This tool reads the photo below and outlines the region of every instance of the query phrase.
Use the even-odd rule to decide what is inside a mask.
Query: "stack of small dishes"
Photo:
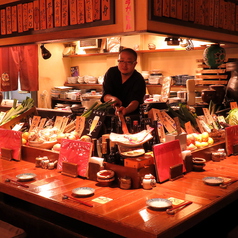
[[[100,186],[110,186],[115,179],[114,175],[115,175],[114,171],[110,170],[102,170],[98,172],[97,175],[97,181],[99,182]]]

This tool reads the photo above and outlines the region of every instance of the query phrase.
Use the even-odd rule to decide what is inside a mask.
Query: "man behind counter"
[[[102,103],[110,100],[117,101],[114,105],[117,109],[116,108],[116,113],[121,111],[123,115],[134,114],[139,113],[139,105],[143,103],[144,97],[146,90],[145,80],[139,72],[134,69],[137,63],[137,54],[134,50],[129,48],[124,48],[119,54],[118,62],[118,66],[116,66],[109,68],[104,77],[103,88],[103,94],[101,99]]]

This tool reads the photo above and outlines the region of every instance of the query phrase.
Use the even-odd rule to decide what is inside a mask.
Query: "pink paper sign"
[[[179,164],[183,164],[183,171],[185,171],[182,156],[179,140],[176,140],[168,142],[161,144],[155,145],[153,148],[157,177],[157,181],[159,182],[163,182],[169,179],[170,177],[170,168]]]
[[[92,147],[92,143],[90,142],[85,142],[77,140],[62,139],[61,147],[57,167],[61,172],[62,170],[62,163],[64,162],[68,162],[73,163],[78,165],[78,175],[83,177],[87,177],[88,167],[88,163],[90,156],[91,158]]]
[[[0,157],[1,155],[1,149],[3,148],[12,150],[12,158],[16,160],[20,160],[21,156],[22,135],[22,132],[18,131],[15,131],[7,129],[0,129]]]

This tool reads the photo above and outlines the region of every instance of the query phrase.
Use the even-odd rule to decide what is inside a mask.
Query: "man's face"
[[[132,74],[137,63],[135,59],[134,55],[128,52],[124,52],[120,53],[118,61],[118,67],[121,73],[125,75],[129,75]]]

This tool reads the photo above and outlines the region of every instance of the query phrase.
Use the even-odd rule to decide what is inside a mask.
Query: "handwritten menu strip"
[[[168,17],[170,16],[170,0],[163,0],[163,16]]]
[[[47,21],[46,25],[47,29],[53,28],[53,0],[46,0],[46,23]]]
[[[218,28],[219,24],[219,0],[214,0],[214,22],[213,26],[217,28]]]
[[[28,4],[26,3],[24,4],[23,5],[23,31],[28,31]]]
[[[12,18],[11,16],[12,24],[12,32],[16,32],[17,30],[17,7],[16,6],[12,6],[11,8],[11,12]]]
[[[189,0],[183,0],[182,13],[182,18],[184,21],[188,21],[189,19]]]
[[[12,28],[11,13],[11,7],[6,7],[6,20],[7,34],[11,34],[12,32]]]
[[[194,21],[195,11],[194,5],[195,5],[194,1],[196,0],[190,0],[189,3],[189,21]]]
[[[163,7],[163,0],[154,0],[154,8],[153,12],[154,10],[154,15],[160,17],[162,16],[163,9],[162,5]]]
[[[34,27],[34,23],[33,21],[34,17],[34,13],[33,2],[29,2],[28,5],[28,29],[32,29]]]
[[[134,19],[134,0],[129,1],[123,0],[123,29],[125,32],[128,31],[134,31],[135,26]]]
[[[69,13],[70,17],[70,25],[74,25],[77,24],[77,4],[76,0],[69,0],[69,7],[70,15]]]
[[[18,22],[18,31],[19,33],[23,32],[23,13],[22,4],[18,4],[17,6],[17,10]]]
[[[44,126],[47,119],[48,118],[42,118],[40,121],[39,125],[39,129],[42,129]]]
[[[218,128],[214,120],[213,119],[213,118],[208,109],[209,108],[203,108],[203,112],[207,122],[209,123],[207,124],[212,123],[212,124],[215,129],[219,129]]]
[[[176,3],[177,1],[176,6],[177,8],[176,13],[177,19],[180,19],[181,21],[182,17],[182,0],[177,0]]]
[[[209,3],[209,26],[213,26],[214,24],[214,12],[215,7],[214,3],[215,5],[215,0],[210,0]]]
[[[69,15],[69,11],[68,0],[62,0],[62,26],[68,26],[69,24],[69,18],[68,20]]]
[[[61,128],[63,121],[63,117],[61,116],[57,116],[55,121],[54,126],[55,127],[59,129]]]
[[[229,23],[230,27],[229,30],[234,31],[235,31],[235,27],[236,15],[236,4],[233,2],[229,2],[230,16],[231,20],[230,21],[230,25]]]
[[[193,128],[190,121],[189,121],[185,123],[185,129],[187,134],[190,134],[194,132]]]
[[[45,0],[40,0],[40,29],[42,30],[46,29],[46,4]]]
[[[40,4],[39,0],[35,0],[34,3],[34,30],[39,30],[40,28]]]
[[[55,27],[60,27],[61,25],[62,20],[61,13],[62,15],[61,10],[61,0],[55,0],[54,3],[54,21]]]
[[[5,9],[1,9],[1,33],[2,35],[6,35],[6,10]]]
[[[30,132],[36,128],[36,126],[37,128],[40,122],[41,117],[39,116],[34,116],[32,120],[32,121],[29,131]]]
[[[110,20],[110,1],[106,0],[102,0],[102,21],[109,20]]]
[[[77,0],[77,20],[78,22],[76,23],[81,24],[85,23],[85,14],[84,10],[85,4],[84,0]]]
[[[92,0],[85,0],[85,14],[86,14],[85,16],[86,22],[92,22],[93,20],[93,5]]]
[[[223,25],[224,13],[225,4],[224,0],[220,0],[219,3],[219,23],[218,27],[221,28],[223,28]]]
[[[171,0],[170,3],[170,17],[175,18],[176,18],[176,9],[177,11],[176,4],[176,0]]]
[[[78,132],[80,138],[85,127],[85,117],[81,116],[77,116],[76,119],[76,129],[75,127],[76,132]]]
[[[93,0],[93,20],[100,20],[101,18],[101,10],[100,12],[101,6],[101,2],[97,0]]]

